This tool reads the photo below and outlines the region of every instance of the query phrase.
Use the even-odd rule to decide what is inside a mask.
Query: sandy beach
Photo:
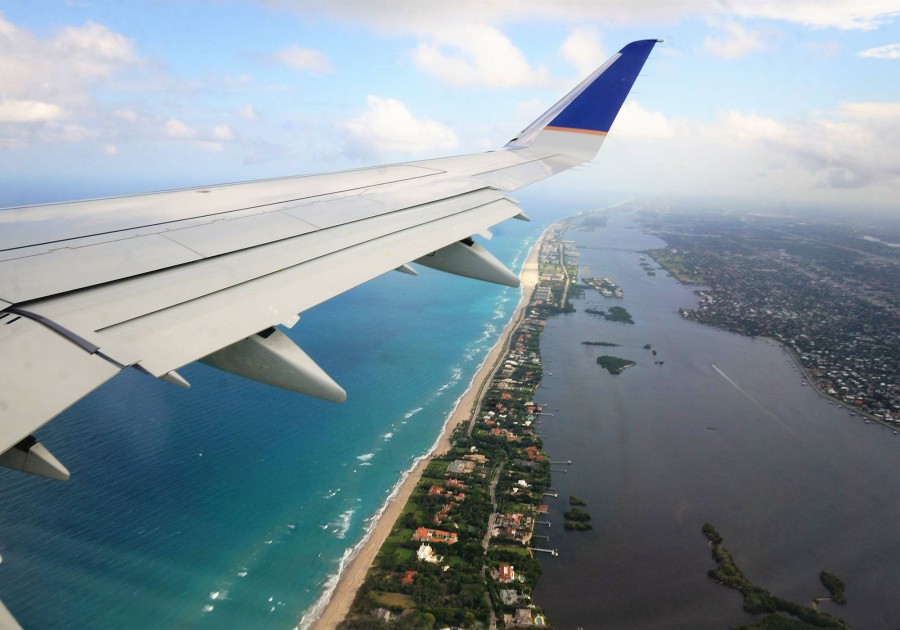
[[[378,521],[368,539],[355,557],[342,573],[329,601],[319,617],[310,626],[315,630],[334,629],[346,616],[358,589],[364,581],[365,575],[421,477],[430,460],[429,456],[423,459],[409,475]],[[538,256],[543,233],[531,249],[520,273],[521,295],[519,303],[497,342],[490,352],[456,407],[437,442],[432,455],[441,454],[450,449],[450,437],[457,426],[470,418],[485,381],[492,375],[507,346],[510,335],[520,318],[523,310],[538,280]]]

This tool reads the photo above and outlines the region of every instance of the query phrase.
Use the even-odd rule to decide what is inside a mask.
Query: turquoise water
[[[193,386],[186,391],[128,371],[69,410],[37,434],[74,474],[65,484],[0,470],[0,597],[26,628],[121,628],[226,627],[293,628],[305,614],[307,620],[402,476],[434,443],[448,415],[512,313],[520,292],[425,270],[416,278],[393,272],[307,312],[289,334],[350,393],[346,404],[334,405],[249,382],[198,364],[179,371]],[[497,227],[489,248],[512,268],[518,269],[542,225],[512,221]]]

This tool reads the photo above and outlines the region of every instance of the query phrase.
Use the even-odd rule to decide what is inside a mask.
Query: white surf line
[[[768,410],[754,397],[740,386],[724,372],[714,364],[710,366],[731,385],[741,393],[766,415],[782,428],[796,437],[800,437],[795,432],[782,422],[772,413]]]

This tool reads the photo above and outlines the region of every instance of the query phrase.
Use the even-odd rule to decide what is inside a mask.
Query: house
[[[435,554],[432,547],[430,545],[423,543],[417,551],[417,558],[421,561],[433,564],[439,563],[444,558]]]
[[[377,619],[384,621],[389,623],[398,619],[399,617],[397,614],[393,613],[389,610],[380,607],[372,610],[371,615]]]
[[[470,474],[474,471],[476,463],[472,461],[456,460],[449,465],[447,470],[448,474]]]
[[[513,622],[517,625],[529,626],[533,625],[532,614],[530,609],[526,608],[516,609],[515,621]]]
[[[420,527],[415,531],[412,540],[422,542],[430,542],[449,544],[454,544],[458,542],[457,533]]]
[[[404,576],[401,580],[401,584],[405,586],[411,585],[414,581],[414,577],[417,575],[417,571],[411,570],[406,572]]]
[[[501,563],[499,567],[498,580],[502,582],[511,582],[515,580],[515,573],[513,565],[505,563]]]
[[[519,602],[522,597],[518,591],[514,589],[500,589],[499,593],[500,599],[503,604],[507,606],[513,606],[519,603]]]

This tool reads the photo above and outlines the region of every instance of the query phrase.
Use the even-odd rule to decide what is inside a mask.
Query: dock
[[[555,557],[557,557],[559,554],[558,550],[554,549],[550,549],[536,548],[528,547],[529,551],[534,552],[541,552],[548,553]]]

